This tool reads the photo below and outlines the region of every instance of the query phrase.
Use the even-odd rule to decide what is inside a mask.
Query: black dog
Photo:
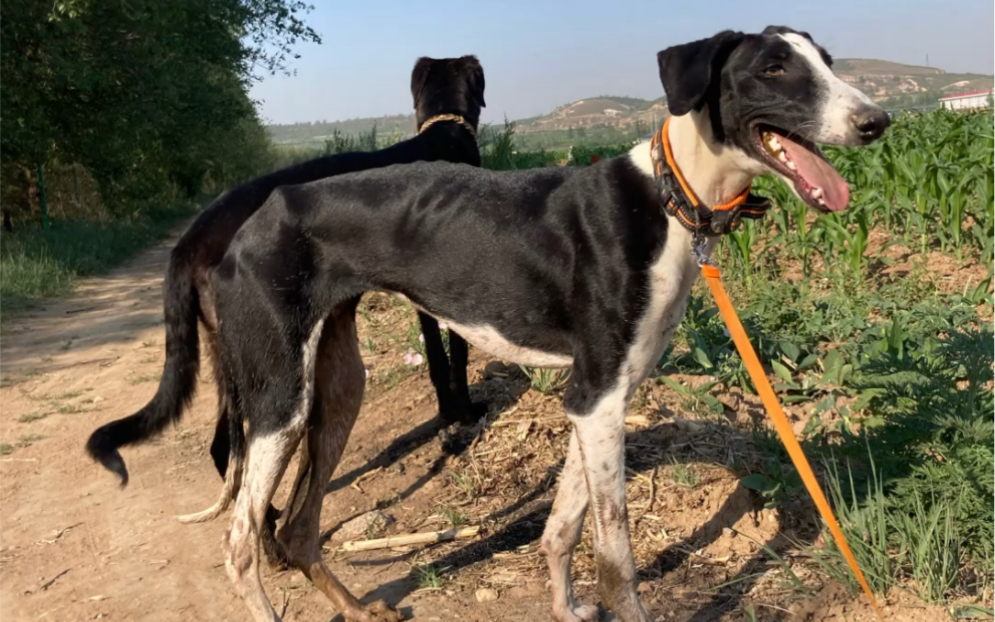
[[[272,173],[232,189],[211,203],[196,219],[173,248],[164,285],[166,336],[166,359],[159,389],[148,405],[134,415],[104,425],[93,433],[87,445],[90,455],[120,476],[125,486],[129,475],[117,448],[146,440],[163,430],[169,422],[178,420],[193,396],[199,366],[198,319],[205,325],[208,345],[219,390],[219,414],[211,453],[221,477],[225,477],[230,452],[229,407],[224,390],[224,369],[216,357],[217,318],[210,275],[223,256],[236,232],[279,186],[309,182],[346,173],[401,163],[440,160],[480,166],[480,158],[475,135],[481,109],[484,105],[484,73],[478,60],[472,56],[453,59],[419,58],[412,72],[411,86],[419,132],[418,136],[377,152],[341,154],[319,158]],[[430,375],[438,396],[440,417],[447,422],[477,420],[484,406],[471,403],[467,385],[467,344],[460,336],[450,331],[450,363],[446,357],[437,321],[420,313],[430,371]],[[269,558],[275,562],[271,545],[266,547]],[[272,508],[269,515],[271,525],[277,514]]]
[[[582,169],[563,168],[501,173],[445,163],[394,166],[277,190],[239,232],[212,278],[220,321],[219,342],[233,424],[231,464],[219,504],[225,507],[238,491],[231,526],[225,541],[228,574],[257,621],[277,619],[259,581],[257,537],[270,500],[298,444],[305,436],[313,470],[308,487],[278,534],[292,564],[307,574],[349,621],[395,619],[381,603],[365,609],[335,578],[322,561],[318,537],[324,486],[340,458],[362,399],[364,375],[355,334],[354,312],[360,296],[370,290],[397,292],[493,355],[533,366],[573,366],[563,405],[573,429],[560,486],[542,541],[551,573],[554,617],[561,622],[594,621],[598,610],[575,602],[569,579],[571,558],[589,503],[593,511],[601,600],[624,622],[651,620],[638,599],[625,500],[624,417],[631,396],[659,359],[682,316],[699,267],[691,251],[706,259],[717,238],[743,216],[763,213],[747,192],[753,177],[769,171],[782,176],[814,210],[837,211],[847,207],[848,186],[817,150],[815,142],[863,146],[881,136],[889,116],[832,74],[829,56],[805,34],[775,27],[750,35],[727,31],[708,39],[666,49],[658,55],[660,75],[673,116],[653,143],[637,145],[629,154]]]

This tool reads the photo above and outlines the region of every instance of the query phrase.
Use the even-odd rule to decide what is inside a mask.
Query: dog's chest
[[[660,359],[672,336],[685,314],[690,293],[699,272],[696,260],[691,253],[691,234],[671,220],[670,234],[663,251],[650,270],[648,301],[645,311],[639,321],[635,339],[628,352],[626,369],[637,377],[630,379],[637,384],[648,374]],[[710,252],[715,241],[710,241],[704,252]]]

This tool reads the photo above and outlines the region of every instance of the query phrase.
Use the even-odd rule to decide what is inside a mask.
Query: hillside
[[[885,61],[862,59],[840,59],[834,64],[837,74],[872,97],[887,108],[897,108],[931,104],[944,95],[960,92],[992,88],[995,81],[990,75],[950,73],[937,68],[907,65]]]
[[[669,115],[664,97],[654,100],[606,95],[600,95],[559,106],[547,114],[515,121],[519,147],[530,149],[557,149],[570,145],[603,144],[626,141],[645,136]],[[834,69],[840,77],[863,91],[886,108],[893,109],[934,105],[941,96],[952,93],[994,87],[995,78],[986,75],[950,73],[938,68],[909,65],[874,59],[836,59]],[[268,126],[272,139],[279,144],[303,144],[323,141],[336,132],[347,134],[368,133],[375,125],[379,135],[397,133],[402,136],[411,136],[415,129],[414,114],[329,122],[320,122]]]
[[[397,132],[404,136],[414,135],[415,127],[415,115],[413,113],[404,115],[387,115],[380,117],[358,118],[341,121],[320,121],[289,124],[271,124],[266,127],[273,141],[278,144],[304,144],[324,141],[337,132],[348,135],[367,134],[376,126],[378,134],[387,135]]]

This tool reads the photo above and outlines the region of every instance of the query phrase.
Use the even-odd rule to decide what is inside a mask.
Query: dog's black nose
[[[890,125],[890,117],[888,113],[881,109],[876,107],[867,107],[855,113],[851,117],[851,122],[863,141],[869,142],[878,139]]]

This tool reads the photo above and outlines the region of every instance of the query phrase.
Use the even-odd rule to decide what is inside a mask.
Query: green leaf
[[[777,376],[785,381],[789,383],[793,383],[793,377],[791,371],[787,367],[780,363],[772,360],[770,363],[772,368]]]
[[[694,359],[703,367],[706,369],[712,369],[714,366],[710,359],[705,351],[700,348],[695,348],[693,354]]]
[[[780,397],[784,403],[791,404],[808,402],[812,400],[811,396],[805,395],[799,395],[784,395]]]
[[[797,361],[801,353],[798,346],[788,341],[782,341],[778,344],[781,350],[792,362]]]
[[[818,362],[819,358],[817,354],[813,353],[806,356],[798,365],[798,370],[803,370],[809,368]]]
[[[763,493],[772,490],[774,485],[771,479],[765,475],[756,473],[741,478],[740,482],[743,487]]]
[[[862,425],[868,428],[875,428],[884,426],[886,422],[885,418],[881,416],[877,415],[866,418],[861,421]]]
[[[683,385],[665,376],[659,376],[657,381],[667,385],[667,386],[681,395],[686,397],[690,395],[690,390]]]
[[[824,378],[833,379],[837,378],[837,373],[839,369],[845,362],[841,353],[837,350],[830,350],[823,360],[823,366],[825,373]]]
[[[700,396],[702,402],[705,403],[712,412],[718,414],[722,414],[725,410],[724,406],[720,400],[714,396],[707,393]]]

